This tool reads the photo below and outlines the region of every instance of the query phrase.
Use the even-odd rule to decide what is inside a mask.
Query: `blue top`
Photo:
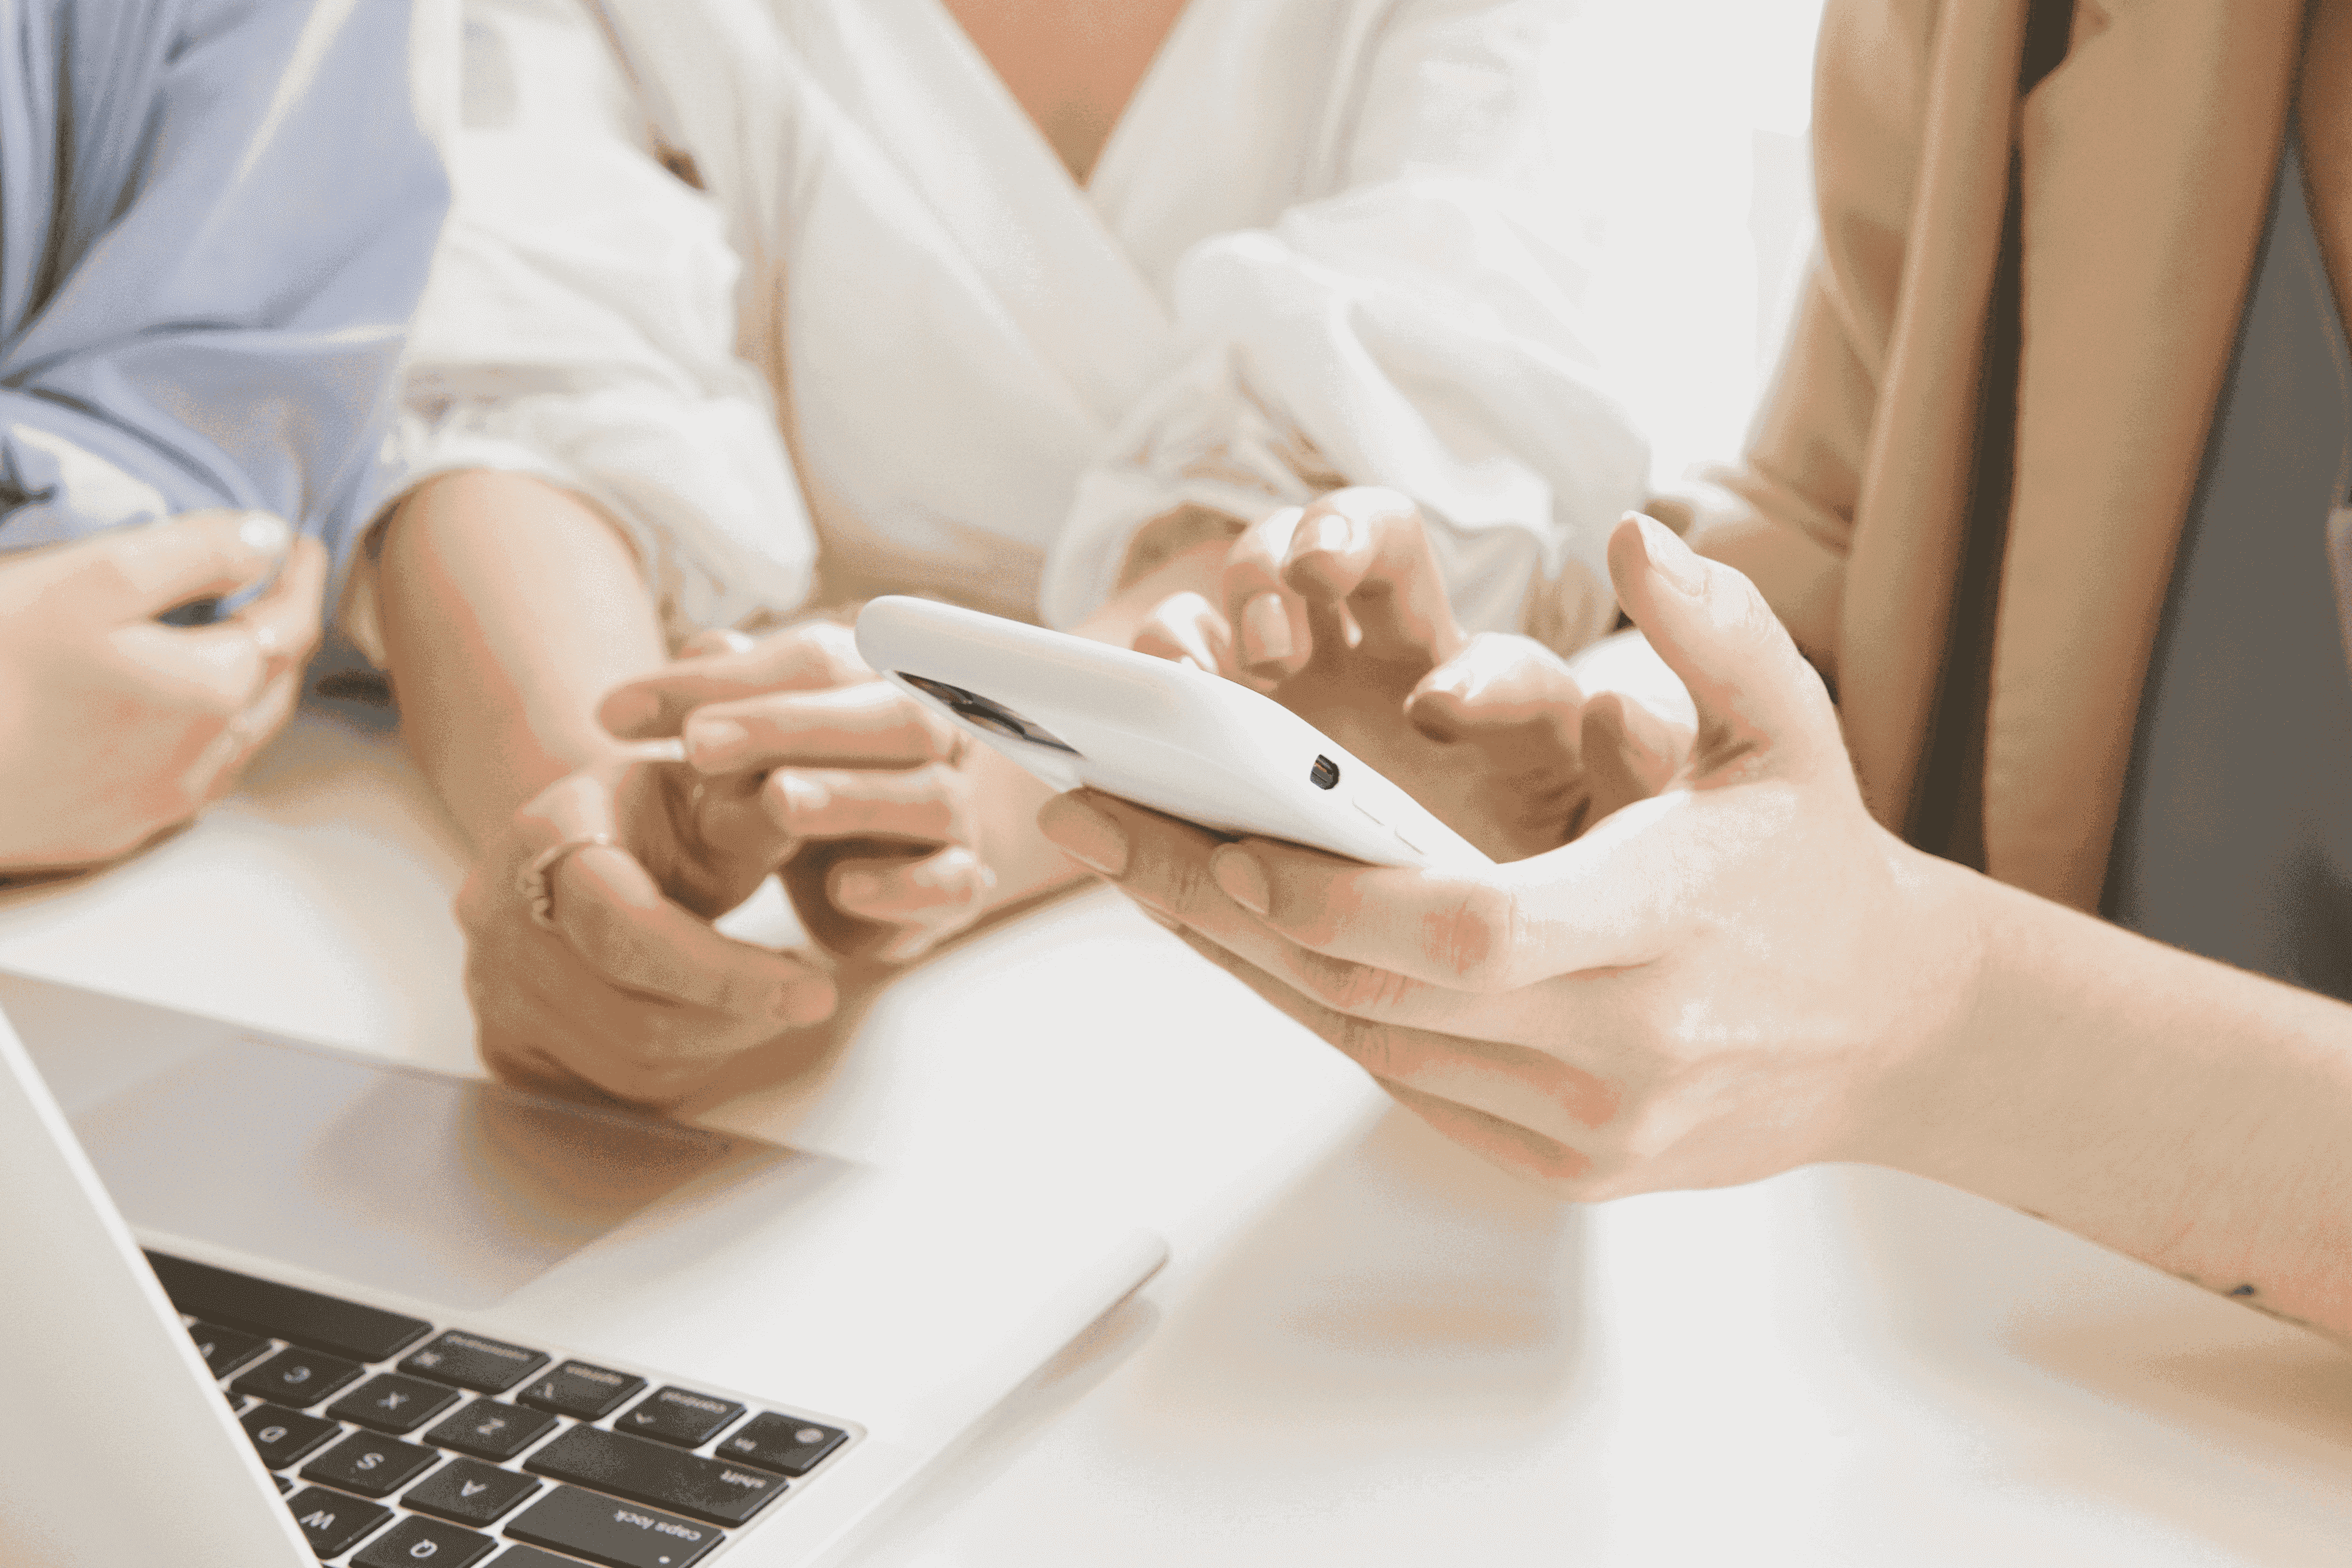
[[[2330,555],[2331,518],[2352,475],[2352,359],[2309,214],[2300,160],[2291,141],[2277,178],[2272,212],[2145,689],[2105,900],[2109,917],[2158,939],[2339,998],[2352,999],[2352,688]]]
[[[394,376],[449,195],[440,159],[412,109],[410,0],[0,0],[0,551],[51,543],[115,525],[218,505],[270,510],[326,540],[340,560],[378,501],[380,451],[394,407]]]

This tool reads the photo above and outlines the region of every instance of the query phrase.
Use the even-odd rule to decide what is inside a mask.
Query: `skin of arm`
[[[1979,959],[1959,1028],[1890,1083],[1878,1136],[1859,1144],[1856,1154],[1997,1199],[2264,1311],[2352,1342],[2352,1006],[2173,949],[1942,861],[1927,862],[1934,873],[1965,884],[1956,900],[1970,911]]]
[[[496,838],[521,804],[576,768],[614,759],[623,748],[596,719],[597,702],[612,688],[662,666],[667,657],[661,630],[633,553],[617,531],[579,497],[529,476],[471,469],[436,477],[404,498],[383,526],[374,583],[385,649],[402,704],[404,732],[419,763],[477,848]]]
[[[1693,694],[1701,722],[1662,786],[1609,814],[1569,845],[1476,875],[1370,868],[1265,840],[1236,844],[1097,795],[1056,797],[1042,820],[1057,844],[1112,879],[1184,940],[1365,1068],[1403,1104],[1465,1145],[1579,1199],[1743,1183],[1819,1160],[1898,1167],[2007,1203],[2266,1311],[2352,1339],[2352,1007],[2174,951],[1911,849],[1864,808],[1824,688],[1749,581],[1644,520],[1620,526],[1610,556],[1621,602]],[[1600,766],[1609,733],[1591,720],[1588,706],[1581,765]],[[1567,729],[1517,731],[1531,756]]]

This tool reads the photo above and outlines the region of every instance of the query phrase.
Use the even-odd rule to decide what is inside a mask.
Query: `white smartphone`
[[[1371,864],[1471,869],[1493,862],[1399,787],[1273,700],[1215,675],[1104,644],[930,601],[889,595],[868,603],[856,619],[859,653],[873,668],[1057,790],[1091,787],[1223,833],[1286,840]]]

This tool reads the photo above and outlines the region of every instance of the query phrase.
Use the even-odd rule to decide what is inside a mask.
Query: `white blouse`
[[[412,341],[401,436],[410,482],[467,467],[536,472],[590,499],[632,539],[673,637],[776,617],[809,595],[821,552],[828,596],[893,586],[1066,627],[1109,595],[1139,528],[1188,503],[1244,521],[1345,482],[1393,485],[1424,508],[1465,624],[1580,643],[1606,626],[1605,536],[1644,491],[1648,458],[1578,333],[1586,274],[1552,242],[1550,202],[1570,178],[1549,162],[1539,74],[1561,6],[1548,0],[1191,0],[1082,189],[938,0],[468,0],[454,208]]]

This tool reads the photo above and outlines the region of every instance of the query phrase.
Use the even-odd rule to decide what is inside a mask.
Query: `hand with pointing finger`
[[[1675,726],[1611,693],[1588,700],[1564,663],[1531,638],[1499,634],[1465,635],[1456,621],[1420,513],[1402,494],[1361,487],[1332,491],[1307,507],[1278,510],[1244,531],[1225,557],[1219,604],[1196,592],[1171,595],[1151,610],[1135,640],[1137,650],[1189,663],[1265,691],[1390,778],[1491,857],[1508,861],[1556,847],[1617,806],[1656,789],[1687,742]]]
[[[1040,817],[1049,837],[1111,879],[1196,947],[1360,1064],[1402,1102],[1462,1143],[1584,1198],[1748,1181],[1811,1161],[1870,1157],[1885,1138],[1907,1067],[1953,1040],[1968,1009],[1976,946],[1960,870],[1906,847],[1864,810],[1826,692],[1747,578],[1696,556],[1646,518],[1620,525],[1610,555],[1620,600],[1693,694],[1701,725],[1664,789],[1607,816],[1568,846],[1477,875],[1368,868],[1265,840],[1229,845],[1197,828],[1099,796],[1062,795]]]
[[[755,638],[714,637],[670,667],[611,692],[600,710],[606,726],[627,739],[677,736],[695,776],[696,832],[729,864],[759,863],[776,870],[810,934],[835,952],[903,963],[971,922],[992,885],[961,733],[864,665],[848,627],[819,619]]]
[[[208,510],[0,558],[0,872],[68,869],[112,861],[185,820],[232,786],[245,764],[284,724],[298,700],[302,671],[318,640],[327,558],[316,541],[295,538],[283,521],[260,513]],[[235,612],[200,627],[166,625],[157,617],[192,601],[229,596],[275,574],[277,580]]]

